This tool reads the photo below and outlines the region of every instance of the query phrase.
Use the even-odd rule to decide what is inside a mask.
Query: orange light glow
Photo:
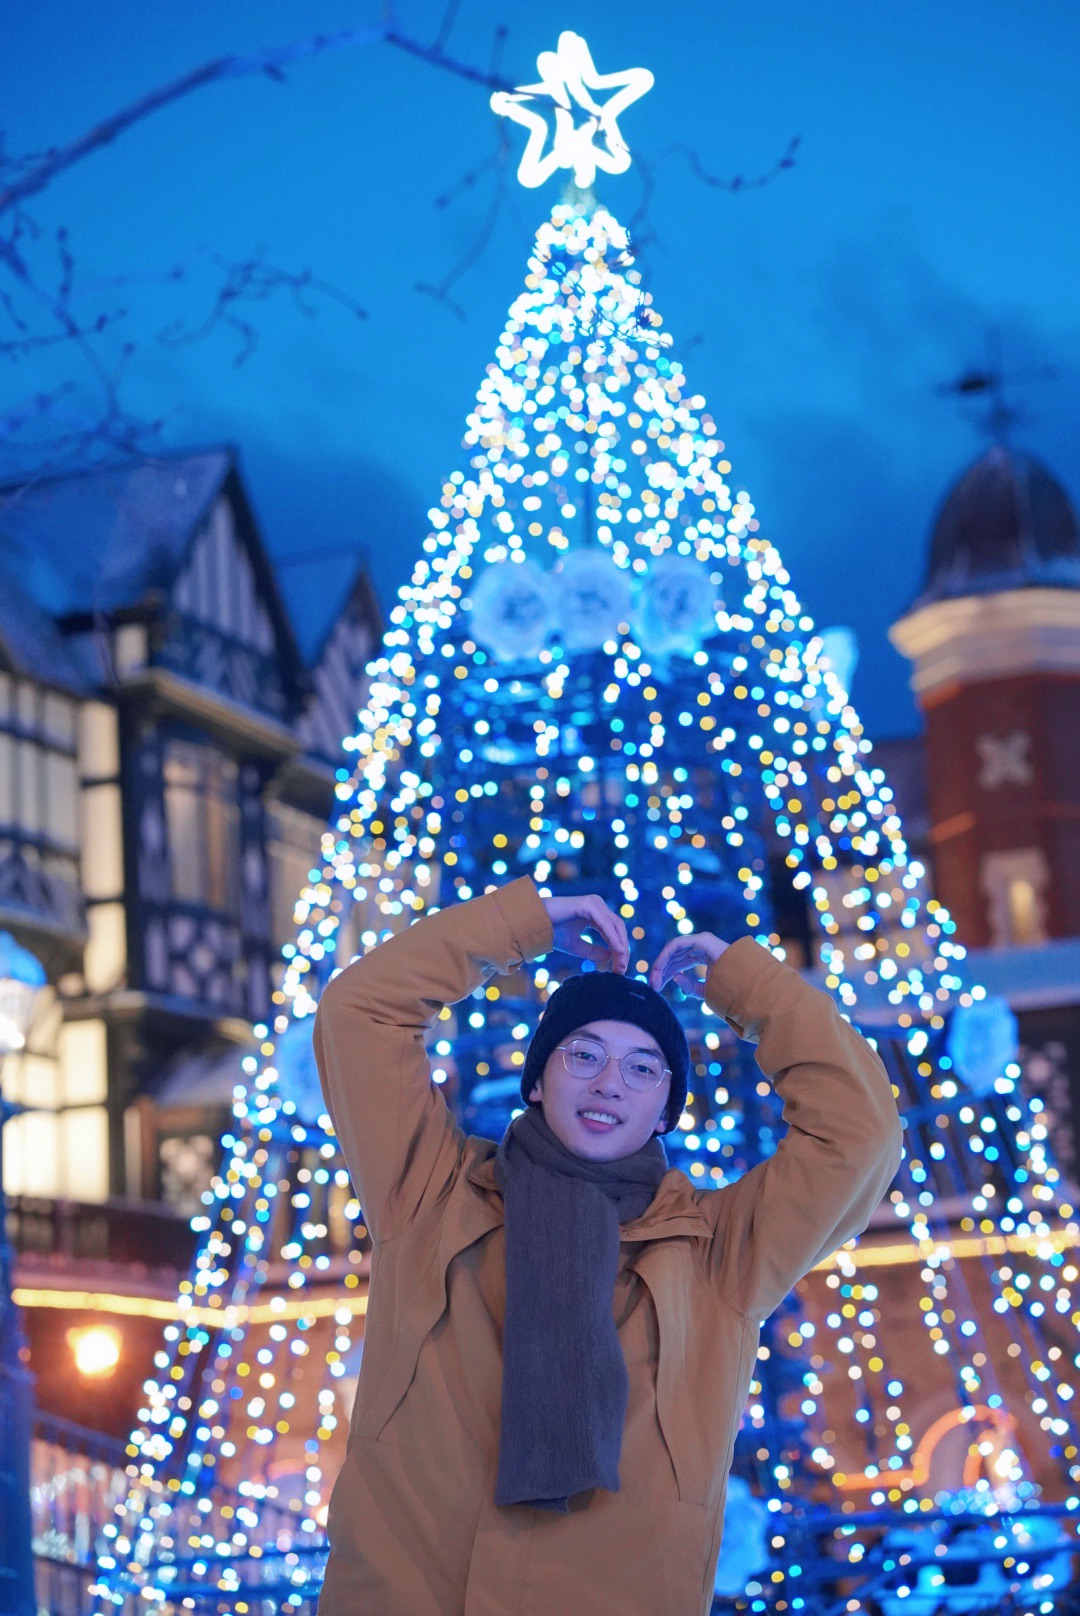
[[[115,1370],[120,1360],[122,1340],[119,1331],[110,1326],[94,1325],[69,1329],[66,1337],[72,1349],[76,1367],[81,1374],[89,1378],[100,1378],[110,1376]]]

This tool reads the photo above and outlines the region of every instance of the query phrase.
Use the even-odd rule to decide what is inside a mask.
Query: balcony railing
[[[35,1586],[38,1608],[52,1616],[88,1616],[91,1606],[88,1591],[94,1575],[96,1547],[103,1527],[113,1518],[116,1507],[123,1500],[127,1485],[125,1443],[40,1411],[35,1414],[31,1455],[31,1499]]]
[[[8,1236],[17,1254],[24,1259],[65,1259],[141,1266],[148,1271],[170,1269],[186,1272],[193,1256],[197,1238],[186,1220],[154,1203],[113,1200],[97,1203],[86,1203],[21,1195],[8,1199]]]

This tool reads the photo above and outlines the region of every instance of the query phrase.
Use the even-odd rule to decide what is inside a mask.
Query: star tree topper
[[[540,186],[558,169],[572,169],[575,182],[582,190],[592,186],[598,168],[613,174],[625,172],[631,163],[630,153],[616,123],[623,110],[651,89],[655,78],[649,70],[637,67],[615,74],[597,74],[586,40],[569,30],[559,35],[557,50],[542,52],[536,60],[541,82],[490,96],[493,111],[525,126],[530,134],[517,172],[520,182],[531,189]],[[550,150],[543,152],[549,128],[546,112],[553,109],[554,125]],[[603,104],[598,103],[591,90],[616,90]]]

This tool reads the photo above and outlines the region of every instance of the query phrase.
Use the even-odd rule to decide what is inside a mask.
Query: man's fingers
[[[659,991],[666,982],[691,963],[697,963],[701,957],[700,951],[695,944],[684,938],[674,938],[666,944],[657,958],[650,973],[653,986]]]
[[[624,922],[599,897],[589,899],[587,908],[589,929],[596,931],[607,943],[615,969],[624,972],[629,962],[629,940]]]
[[[684,994],[689,997],[702,998],[704,994],[704,984],[701,978],[684,971],[676,972],[674,980]]]

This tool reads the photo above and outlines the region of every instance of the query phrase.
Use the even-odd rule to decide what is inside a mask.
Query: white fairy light
[[[569,30],[560,34],[556,51],[543,51],[536,60],[541,82],[491,96],[492,110],[523,125],[530,133],[518,170],[519,181],[528,188],[539,187],[559,169],[571,169],[576,184],[584,190],[593,184],[598,169],[614,174],[624,173],[630,166],[631,155],[616,122],[623,111],[652,87],[654,79],[649,69],[635,68],[612,74],[598,74],[585,39]],[[590,91],[613,89],[615,93],[601,105]],[[552,143],[546,154],[543,149],[550,130]],[[554,129],[549,126],[548,112],[554,116]]]

